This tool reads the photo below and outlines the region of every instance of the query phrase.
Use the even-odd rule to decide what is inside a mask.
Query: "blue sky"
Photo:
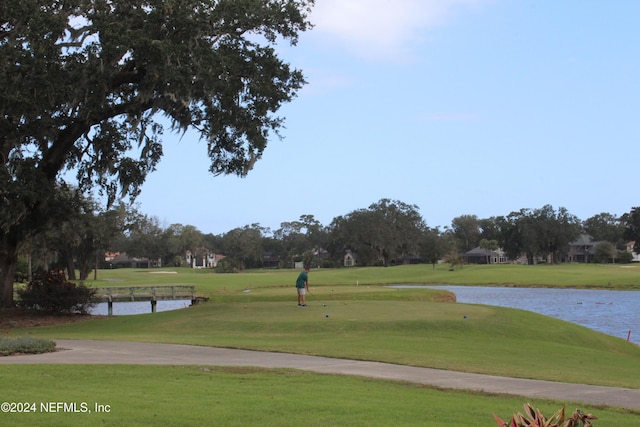
[[[317,27],[302,36],[297,47],[281,47],[283,58],[304,72],[309,83],[279,114],[286,118],[283,140],[274,139],[247,178],[211,176],[205,145],[196,134],[164,135],[164,159],[148,178],[137,201],[141,212],[159,218],[164,227],[176,223],[195,226],[204,233],[222,234],[234,228],[256,223],[273,230],[308,213],[326,226],[335,218],[387,198],[417,205],[428,226],[448,227],[455,216],[475,214],[480,218],[503,215],[523,208],[564,207],[582,220],[602,212],[620,215],[640,204],[636,192],[640,129],[640,1],[633,0],[536,0],[318,0],[311,19]]]

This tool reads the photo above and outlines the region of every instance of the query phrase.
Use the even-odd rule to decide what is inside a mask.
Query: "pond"
[[[151,303],[147,301],[145,302],[113,302],[113,315],[131,315],[151,313]],[[157,302],[156,312],[174,310],[188,307],[192,304],[190,300],[163,300]],[[108,303],[99,303],[89,311],[91,315],[108,315]]]
[[[570,289],[492,287],[460,286],[427,286],[395,285],[394,288],[424,288],[443,289],[455,293],[458,302],[476,304],[500,306],[527,310],[582,325],[601,332],[633,342],[640,345],[640,291],[626,291]]]

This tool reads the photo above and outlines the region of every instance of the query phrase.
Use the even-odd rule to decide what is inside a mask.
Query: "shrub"
[[[28,279],[29,270],[29,266],[28,262],[24,259],[20,258],[18,261],[14,280],[17,282],[23,283],[27,281]]]
[[[240,262],[237,260],[229,257],[225,257],[225,258],[219,261],[215,269],[216,273],[238,273],[240,270]]]
[[[507,423],[494,414],[498,427],[588,427],[592,426],[591,420],[598,418],[591,414],[586,414],[577,409],[570,418],[565,418],[565,407],[561,408],[548,419],[536,408],[534,408],[528,403],[524,405],[525,415],[521,413],[514,414],[511,420]]]
[[[186,261],[183,257],[179,256],[175,256],[171,261],[171,265],[174,267],[183,267],[188,265],[186,265]]]
[[[18,337],[14,338],[4,337],[0,337],[0,356],[6,356],[18,353],[24,353],[35,354],[55,351],[56,345],[54,341],[45,339],[30,337]]]
[[[33,278],[25,288],[17,291],[19,297],[18,306],[30,309],[51,312],[79,313],[86,314],[90,308],[96,304],[95,296],[96,290],[81,284],[80,285],[67,281],[64,272],[60,270],[52,270]]]
[[[621,263],[625,264],[630,263],[633,261],[633,254],[629,252],[625,251],[619,251],[618,258],[618,262]]]

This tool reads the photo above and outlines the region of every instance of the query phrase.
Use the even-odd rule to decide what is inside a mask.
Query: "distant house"
[[[628,252],[632,254],[632,262],[640,262],[640,254],[636,253],[634,249],[635,247],[635,241],[630,241],[632,242],[627,242],[626,247],[626,252]]]
[[[504,264],[509,262],[508,258],[505,256],[504,252],[500,249],[494,250],[490,250],[478,247],[477,247],[465,253],[463,256],[465,263],[470,264]]]
[[[272,252],[265,252],[263,256],[262,265],[263,268],[276,268],[280,267],[281,263],[281,258],[277,255]]]
[[[216,254],[212,251],[206,248],[197,248],[194,252],[187,250],[185,254],[185,258],[187,265],[194,269],[203,268],[215,268],[217,264],[221,259],[225,258],[225,256]]]
[[[422,258],[417,255],[411,255],[407,254],[407,255],[402,256],[399,260],[402,265],[420,264],[421,263],[421,259]]]
[[[105,252],[105,262],[109,263],[110,262],[115,258],[121,254],[118,252]]]
[[[589,263],[594,259],[595,255],[595,249],[598,243],[598,242],[593,241],[592,237],[586,234],[583,234],[575,241],[571,243],[567,256],[567,262]]]
[[[150,260],[147,258],[143,258],[131,257],[127,254],[123,252],[124,253],[105,253],[105,261],[113,268],[155,268],[161,266],[161,260]]]
[[[313,250],[314,258],[321,260],[325,260],[330,258],[330,256],[329,252],[325,249],[319,249],[317,248]]]
[[[344,256],[344,266],[347,267],[352,267],[357,265],[356,259],[355,255],[350,251],[352,250],[347,250]]]

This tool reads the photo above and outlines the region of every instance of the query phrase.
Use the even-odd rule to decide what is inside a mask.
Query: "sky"
[[[366,208],[384,198],[416,206],[428,226],[446,228],[456,216],[475,215],[480,219],[510,214],[523,208],[563,207],[582,220],[603,212],[621,215],[640,205],[636,186],[640,132],[640,2],[636,0],[317,0],[311,19],[316,28],[302,35],[296,47],[278,46],[284,60],[305,73],[308,84],[277,114],[286,119],[281,140],[274,138],[246,178],[210,175],[205,142],[190,132],[183,136],[164,132],[164,156],[155,172],[150,174],[137,201],[139,211],[159,219],[162,225],[180,224],[196,226],[202,233],[223,234],[234,228],[257,223],[274,231],[282,224],[310,214],[323,225],[329,225],[335,217]]]

